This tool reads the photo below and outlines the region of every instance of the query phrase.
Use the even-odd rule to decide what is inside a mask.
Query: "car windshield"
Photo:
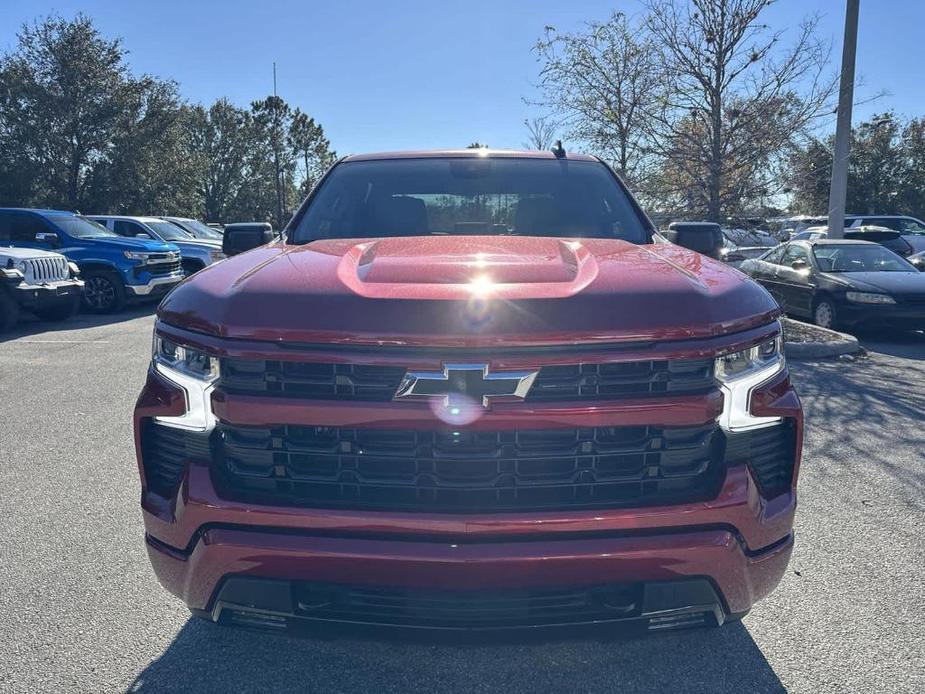
[[[196,238],[206,240],[223,240],[223,234],[216,230],[197,220],[191,219],[170,220],[181,227]]]
[[[116,234],[97,222],[81,216],[71,216],[57,215],[52,218],[55,225],[62,229],[68,235],[75,238],[88,238],[108,236],[118,236]]]
[[[193,237],[180,227],[170,222],[164,221],[145,221],[144,225],[155,231],[160,238],[166,241],[188,241]]]
[[[503,235],[616,238],[644,244],[649,240],[647,225],[620,184],[603,164],[591,161],[487,157],[445,158],[398,159],[349,162],[337,165],[323,183],[290,236],[295,244],[319,239],[438,235]]]
[[[916,268],[899,256],[884,247],[874,244],[848,244],[842,245],[832,244],[814,246],[813,251],[816,262],[822,272],[918,272]]]

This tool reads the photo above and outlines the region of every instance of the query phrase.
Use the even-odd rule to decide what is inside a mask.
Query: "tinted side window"
[[[113,230],[121,236],[132,237],[139,233],[145,233],[145,230],[137,224],[133,222],[122,220],[114,220],[113,225]]]
[[[797,260],[805,260],[808,264],[809,260],[807,251],[801,246],[796,244],[792,244],[787,247],[787,249],[782,259],[782,265],[790,265]]]
[[[9,235],[8,240],[13,243],[31,243],[36,241],[36,234],[42,232],[53,232],[41,218],[37,216],[25,213],[7,213],[6,232]]]
[[[763,261],[774,264],[779,264],[782,255],[787,247],[782,245],[776,248],[762,257]]]

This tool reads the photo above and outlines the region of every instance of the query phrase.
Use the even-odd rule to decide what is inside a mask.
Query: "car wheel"
[[[828,329],[835,329],[837,322],[835,308],[831,301],[824,299],[816,304],[813,313],[814,322],[817,326]]]
[[[85,284],[83,298],[85,304],[89,310],[95,313],[109,313],[120,310],[125,305],[125,289],[120,279],[112,273],[92,271],[84,274],[84,280]]]
[[[80,302],[80,297],[74,297],[72,300],[53,306],[41,309],[35,311],[36,315],[43,321],[60,321],[68,319],[77,312]]]
[[[10,296],[8,291],[0,286],[0,333],[4,332],[13,328],[19,320],[19,316],[20,310],[18,304],[14,298]]]

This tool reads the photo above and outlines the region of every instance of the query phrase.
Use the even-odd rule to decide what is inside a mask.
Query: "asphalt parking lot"
[[[0,692],[126,691],[509,692],[701,691],[706,692],[843,691],[925,692],[925,336],[862,337],[871,357],[854,363],[793,364],[793,372],[806,408],[807,427],[795,550],[789,572],[777,591],[741,623],[718,629],[635,638],[564,635],[539,640],[450,643],[425,638],[377,640],[354,636],[298,638],[218,627],[191,619],[185,608],[157,585],[143,549],[130,414],[150,354],[151,307],[104,320],[83,315],[59,327],[27,322],[0,344]]]

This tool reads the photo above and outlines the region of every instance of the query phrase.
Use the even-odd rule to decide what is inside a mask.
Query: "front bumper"
[[[136,296],[153,296],[163,294],[185,278],[181,271],[167,276],[150,278],[146,284],[127,284],[126,289],[129,294]]]
[[[850,325],[862,325],[886,327],[895,329],[918,330],[925,330],[925,305],[918,306],[900,303],[891,305],[870,305],[844,301],[836,308],[840,321]]]
[[[38,285],[21,283],[13,288],[18,304],[28,310],[40,310],[76,301],[82,295],[84,284],[82,280],[70,279]]]

